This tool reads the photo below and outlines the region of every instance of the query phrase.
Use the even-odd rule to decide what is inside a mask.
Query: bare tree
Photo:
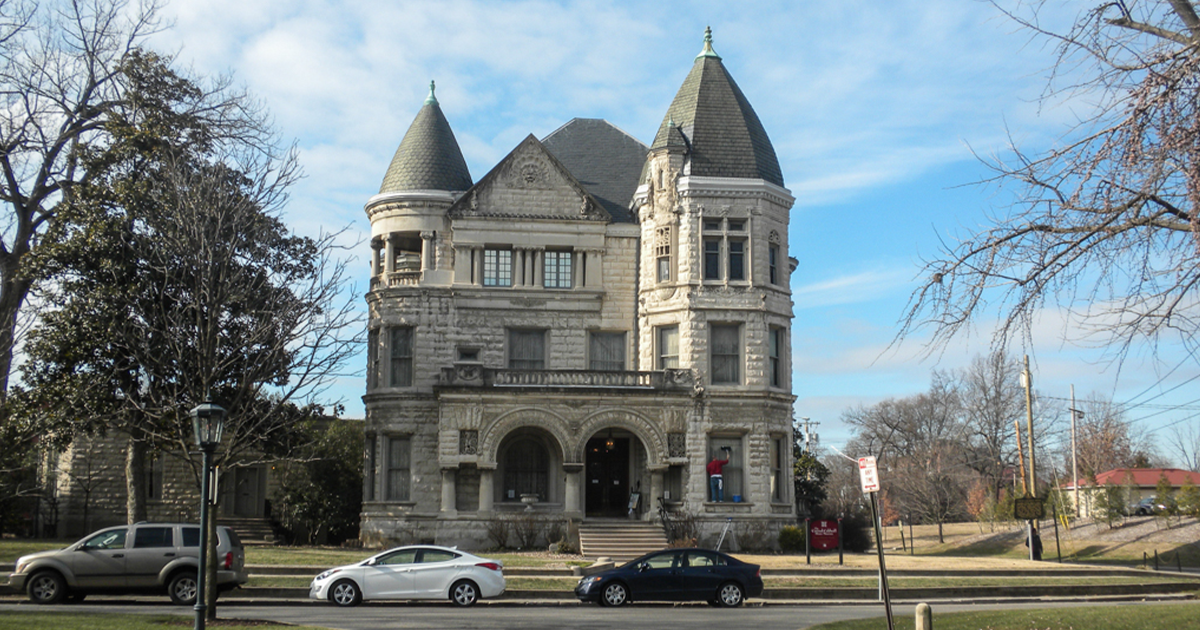
[[[1194,349],[1200,308],[1196,295],[1200,280],[1200,29],[1196,2],[1185,0],[1097,1],[1065,33],[1052,30],[1038,21],[1042,2],[1015,2],[1015,9],[1001,11],[1040,38],[1056,43],[1058,55],[1044,98],[1050,102],[1077,97],[1072,103],[1084,109],[1079,122],[1056,147],[1036,155],[1013,146],[1009,155],[986,161],[994,171],[993,184],[1017,189],[1017,201],[1008,212],[992,218],[992,226],[947,246],[941,256],[927,262],[923,284],[911,295],[897,340],[919,329],[930,329],[934,346],[941,345],[985,314],[1002,314],[995,340],[1000,347],[1014,336],[1028,336],[1039,309],[1052,304],[1068,310],[1077,323],[1123,356],[1133,342],[1158,340],[1171,331]]]
[[[1174,429],[1174,439],[1172,443],[1180,462],[1189,470],[1200,473],[1200,423],[1191,417],[1190,422]]]
[[[1012,470],[1017,464],[1015,423],[1025,423],[1025,399],[1018,379],[1023,367],[1001,351],[989,355],[976,357],[959,377],[959,396],[963,406],[963,424],[965,439],[964,457],[966,466],[977,473],[985,483],[993,502],[999,499],[1005,470]]]
[[[1081,477],[1091,477],[1115,468],[1146,467],[1156,462],[1146,434],[1127,422],[1120,408],[1098,394],[1092,394],[1077,403],[1084,414],[1076,423],[1076,455]],[[1070,461],[1069,442],[1064,445],[1067,450],[1062,456],[1063,461]]]

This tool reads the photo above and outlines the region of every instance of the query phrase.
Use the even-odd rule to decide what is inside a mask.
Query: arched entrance
[[[494,501],[498,503],[521,504],[522,497],[533,496],[538,503],[561,504],[563,489],[561,480],[555,472],[562,469],[562,455],[557,442],[550,434],[539,428],[531,427],[521,427],[507,434],[498,447]]]
[[[640,442],[631,432],[621,429],[605,429],[592,436],[585,445],[585,514],[591,517],[621,517],[627,514],[633,477],[634,451],[640,451]]]

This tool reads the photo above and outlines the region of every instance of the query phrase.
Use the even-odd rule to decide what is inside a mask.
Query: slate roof
[[[671,123],[681,132],[687,143],[691,175],[703,176],[761,179],[782,187],[784,183],[775,151],[756,113],[711,46],[711,31],[706,31],[705,45],[667,112],[651,146],[652,150],[667,147],[672,140]]]
[[[465,191],[471,187],[472,179],[455,137],[433,93],[434,87],[432,81],[430,94],[408,130],[395,154],[385,175],[379,193],[383,193],[418,190]]]
[[[614,222],[634,222],[629,207],[638,184],[639,177],[648,152],[648,146],[603,119],[575,118],[544,138],[542,144],[600,204],[612,217]]]

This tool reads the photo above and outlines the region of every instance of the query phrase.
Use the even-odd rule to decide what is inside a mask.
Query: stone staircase
[[[265,518],[233,517],[219,517],[217,521],[219,525],[230,527],[237,533],[243,544],[249,546],[274,544],[275,536],[269,520]]]
[[[581,554],[586,558],[594,560],[603,557],[609,558],[615,562],[627,561],[647,553],[667,547],[666,537],[661,527],[653,523],[620,519],[587,519],[580,524],[579,531]]]

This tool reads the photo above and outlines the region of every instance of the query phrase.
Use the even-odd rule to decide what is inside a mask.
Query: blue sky
[[[984,173],[971,151],[986,155],[1003,150],[1009,132],[1024,147],[1046,147],[1062,134],[1084,103],[1037,104],[1054,51],[1020,31],[987,3],[971,0],[871,0],[751,2],[614,1],[172,0],[164,12],[175,24],[151,42],[203,75],[231,73],[271,109],[283,138],[297,141],[307,177],[294,191],[286,219],[303,234],[349,226],[362,243],[356,248],[359,292],[366,289],[369,226],[362,207],[377,190],[392,155],[427,94],[430,79],[476,181],[529,133],[543,137],[575,116],[603,118],[648,143],[701,46],[705,25],[713,28],[714,47],[757,111],[776,148],[787,186],[796,197],[790,232],[791,254],[801,262],[792,278],[795,307],[793,346],[796,415],[819,420],[822,442],[840,448],[850,434],[837,420],[846,408],[925,390],[931,370],[957,368],[988,349],[989,321],[982,321],[976,334],[925,360],[920,335],[887,352],[923,257],[1005,208],[1003,192],[970,185]],[[1121,403],[1152,387],[1139,401],[1200,375],[1192,360],[1157,386],[1158,376],[1177,364],[1180,353],[1167,345],[1162,364],[1134,359],[1118,371],[1103,361],[1103,353],[1066,344],[1062,317],[1049,310],[1038,326],[1032,354],[1035,386],[1049,397],[1101,392]],[[363,378],[352,376],[328,392],[345,402],[350,417],[362,417]],[[1068,24],[1078,3],[1048,6],[1042,17],[1051,23]],[[1189,404],[1197,387],[1186,385],[1154,400],[1154,404]],[[1175,410],[1137,422],[1148,429],[1184,419],[1196,411]],[[1135,406],[1126,417],[1134,421],[1160,409]],[[1165,444],[1172,434],[1168,427],[1157,434]]]

